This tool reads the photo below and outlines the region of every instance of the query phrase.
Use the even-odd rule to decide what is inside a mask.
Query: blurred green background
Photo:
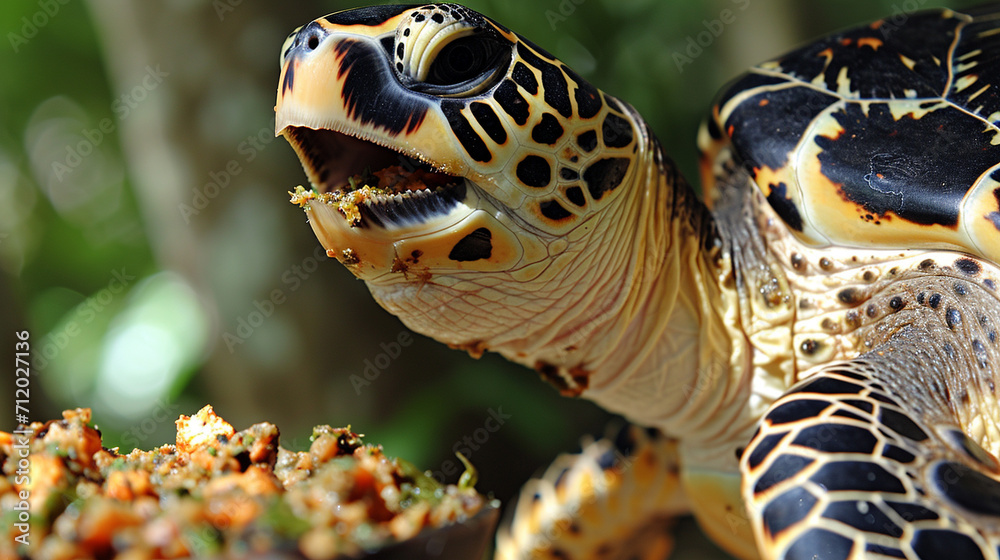
[[[0,4],[0,262],[5,396],[14,393],[14,332],[29,330],[34,357],[29,416],[34,420],[53,418],[65,407],[91,407],[110,445],[150,447],[173,441],[173,420],[208,403],[239,429],[267,420],[280,426],[286,447],[304,449],[313,424],[349,425],[423,468],[440,471],[455,449],[498,409],[511,418],[470,454],[480,471],[479,487],[509,502],[521,483],[560,452],[576,450],[581,434],[600,434],[610,418],[589,403],[562,398],[532,373],[488,354],[478,361],[417,335],[393,359],[378,359],[406,329],[372,302],[365,287],[334,261],[316,257],[318,244],[299,210],[288,203],[287,191],[306,180],[292,150],[272,133],[279,48],[290,30],[321,15],[354,6],[341,1],[166,0],[135,2],[95,0],[27,0]],[[880,17],[940,5],[929,0],[711,0],[470,0],[467,4],[532,38],[600,87],[633,103],[647,119],[687,176],[696,181],[694,141],[697,126],[715,91],[743,68],[825,32]],[[349,376],[362,374],[368,363],[386,365],[370,385],[355,386]],[[0,399],[0,429],[14,427],[13,397]],[[688,554],[701,555],[698,536],[685,536]],[[712,23],[731,11],[731,23]],[[953,2],[957,9],[976,2]]]

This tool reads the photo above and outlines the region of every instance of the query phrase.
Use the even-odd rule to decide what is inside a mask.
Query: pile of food
[[[380,446],[366,444],[348,428],[315,427],[309,451],[293,452],[279,447],[279,431],[273,424],[261,423],[238,432],[207,406],[195,415],[178,419],[176,444],[148,451],[135,450],[126,455],[102,447],[100,432],[90,425],[90,409],[64,411],[63,419],[33,424],[11,433],[0,432],[0,461],[5,476],[0,477],[0,526],[5,531],[0,541],[0,558],[65,559],[88,558],[140,559],[202,557],[266,557],[278,551],[286,558],[326,559],[357,556],[418,535],[423,529],[463,522],[495,508],[469,485],[442,485],[402,460],[385,457]]]

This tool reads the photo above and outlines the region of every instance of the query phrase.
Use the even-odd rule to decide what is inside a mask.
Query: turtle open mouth
[[[435,170],[431,165],[388,148],[335,131],[290,125],[283,132],[299,157],[313,187],[311,192],[300,187],[293,195],[293,202],[302,204],[315,200],[334,206],[353,228],[377,226],[386,229],[421,225],[436,217],[447,215],[466,198],[466,179]]]

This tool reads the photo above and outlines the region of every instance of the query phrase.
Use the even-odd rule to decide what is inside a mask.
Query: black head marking
[[[565,181],[574,181],[579,178],[579,174],[577,170],[570,168],[566,167],[562,167],[559,174],[561,179]]]
[[[543,93],[545,102],[562,116],[568,118],[572,116],[572,108],[569,98],[568,86],[564,75],[560,69],[553,64],[544,60],[535,54],[532,50],[533,45],[529,45],[527,41],[523,41],[516,49],[524,62],[536,68],[541,72]]]
[[[449,254],[449,258],[454,261],[465,262],[491,258],[492,250],[492,235],[490,230],[486,228],[479,228],[474,231],[463,238],[453,247]]]
[[[404,131],[410,133],[420,126],[428,109],[427,101],[415,93],[406,91],[390,96],[371,96],[370,91],[399,91],[394,86],[396,78],[389,61],[383,56],[373,51],[376,47],[364,42],[355,40],[342,40],[335,45],[336,53],[342,57],[338,76],[343,78],[342,96],[349,117],[363,124],[369,124],[384,129],[388,134],[397,135]]]
[[[580,118],[585,119],[592,118],[598,114],[602,107],[601,98],[597,89],[588,82],[584,80],[575,72],[566,66],[562,66],[563,71],[578,85],[574,91],[574,96],[577,106],[577,112]]]
[[[460,141],[467,153],[476,161],[487,162],[492,159],[492,154],[482,139],[472,126],[462,111],[464,103],[457,100],[446,99],[441,102],[441,109],[448,121],[456,138]]]
[[[609,95],[605,93],[603,96],[606,104],[612,109],[620,113],[624,112],[621,106],[616,99]]]
[[[540,203],[540,210],[543,216],[555,221],[560,221],[572,216],[572,213],[567,210],[556,200],[548,200]]]
[[[592,130],[589,130],[581,133],[577,136],[577,143],[582,150],[589,153],[597,147],[597,138],[596,131]]]
[[[575,205],[581,207],[585,206],[586,200],[582,190],[580,186],[574,186],[567,188],[565,193],[568,200]]]
[[[501,145],[505,143],[507,139],[507,133],[502,123],[491,106],[485,103],[479,101],[471,103],[470,108],[473,115],[483,129],[495,143]]]
[[[553,145],[562,137],[564,130],[556,117],[550,113],[543,114],[540,122],[533,127],[531,134],[532,140],[540,144]]]
[[[516,175],[521,182],[529,187],[542,188],[547,187],[551,180],[551,167],[548,161],[543,157],[536,155],[527,155],[516,165]]]
[[[413,5],[385,5],[381,6],[373,6],[343,11],[326,16],[324,19],[331,24],[344,26],[349,25],[356,25],[375,26],[383,24],[387,20],[399,15],[409,9],[413,9]]]
[[[295,64],[289,63],[286,68],[284,76],[282,80],[282,93],[283,95],[294,88],[294,82]]]
[[[633,133],[631,124],[627,120],[616,114],[612,113],[608,113],[605,117],[602,127],[602,134],[605,146],[612,148],[620,148],[628,146],[633,141]]]
[[[519,85],[528,93],[532,95],[536,95],[538,91],[538,83],[534,74],[524,63],[520,61],[516,63],[512,72],[512,80]]]
[[[504,79],[494,92],[494,99],[500,106],[517,124],[522,126],[527,122],[529,115],[529,106],[527,102],[519,92],[516,83],[509,79]]]
[[[626,175],[630,161],[626,158],[604,158],[593,163],[586,168],[583,175],[592,199],[600,200],[606,192],[612,191],[620,185]]]

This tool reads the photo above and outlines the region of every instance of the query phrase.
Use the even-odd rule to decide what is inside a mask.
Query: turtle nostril
[[[314,50],[318,47],[319,43],[319,38],[315,35],[311,35],[308,40],[307,43],[309,50]]]

